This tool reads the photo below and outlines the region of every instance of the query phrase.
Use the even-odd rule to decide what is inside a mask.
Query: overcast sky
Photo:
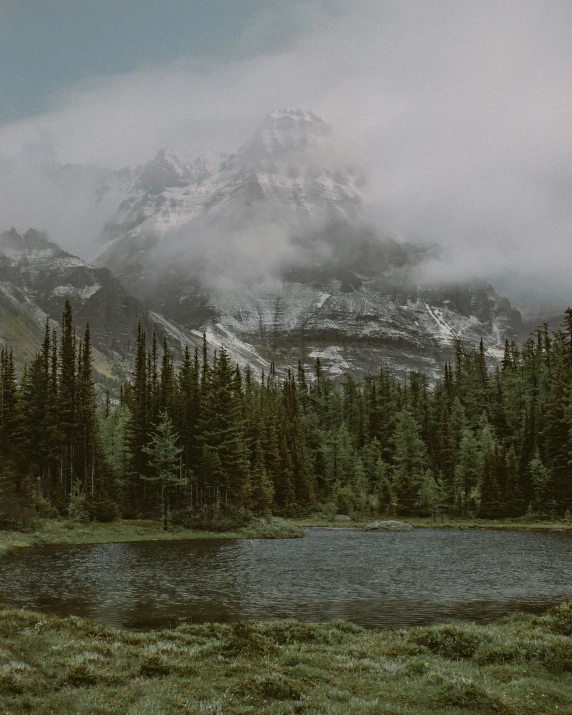
[[[572,90],[572,4],[567,0],[287,0],[49,0],[3,0],[0,4],[0,215],[2,225],[45,227],[66,246],[83,245],[99,227],[101,216],[89,206],[90,186],[57,187],[37,169],[49,160],[121,166],[146,161],[164,144],[199,152],[202,147],[235,150],[273,108],[290,105],[311,109],[333,126],[340,149],[365,166],[378,222],[400,237],[441,242],[446,258],[433,268],[436,274],[479,275],[492,279],[523,305],[527,299],[518,293],[522,284],[556,306],[572,303]]]

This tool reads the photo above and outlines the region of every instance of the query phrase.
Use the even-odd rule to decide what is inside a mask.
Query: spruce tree
[[[150,443],[142,448],[149,458],[149,470],[147,475],[141,475],[142,479],[159,487],[161,511],[164,531],[168,529],[169,504],[174,488],[187,485],[187,477],[180,474],[180,456],[182,449],[178,444],[178,439],[172,421],[164,410],[159,416],[159,422],[152,431]]]
[[[254,459],[250,475],[248,501],[250,509],[257,515],[262,515],[268,510],[273,498],[273,488],[270,480],[267,475],[262,447],[259,439],[256,444]]]

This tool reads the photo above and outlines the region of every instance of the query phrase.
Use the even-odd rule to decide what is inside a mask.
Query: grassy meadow
[[[316,624],[274,620],[256,624],[184,624],[175,629],[146,632],[113,629],[77,617],[58,618],[20,610],[0,610],[0,713],[141,715],[297,713],[338,715],[380,713],[395,715],[458,714],[540,715],[572,712],[572,604],[564,604],[540,616],[516,614],[486,626],[460,622],[401,630],[366,630],[346,622]]]

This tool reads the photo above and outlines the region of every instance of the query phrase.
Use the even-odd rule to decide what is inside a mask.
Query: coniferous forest
[[[500,518],[526,515],[563,516],[572,506],[572,308],[565,312],[562,329],[550,334],[545,325],[519,346],[507,343],[500,364],[488,364],[482,344],[469,350],[456,342],[454,361],[445,365],[442,379],[432,386],[425,375],[413,372],[400,382],[383,369],[359,383],[349,376],[337,385],[323,374],[318,359],[311,374],[300,365],[283,379],[273,369],[262,377],[232,364],[224,348],[212,353],[204,340],[202,351],[186,352],[176,364],[168,344],[138,330],[136,359],[132,377],[113,400],[96,389],[89,327],[78,337],[68,302],[59,332],[47,327],[40,351],[19,377],[9,348],[1,352],[0,381],[1,514],[5,523],[17,522],[25,512],[69,516],[77,520],[151,517],[175,524],[212,526],[255,515],[301,516],[320,509],[364,518],[379,515],[404,515]]]

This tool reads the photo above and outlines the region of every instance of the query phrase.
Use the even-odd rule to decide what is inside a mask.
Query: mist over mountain
[[[483,338],[488,355],[496,359],[506,338],[512,339],[522,332],[519,313],[487,283],[468,274],[461,280],[446,274],[447,252],[435,243],[399,240],[377,222],[368,178],[337,138],[333,129],[313,112],[290,107],[273,111],[235,153],[204,152],[197,157],[190,150],[161,148],[147,164],[115,170],[88,166],[60,165],[50,157],[41,168],[65,192],[75,181],[88,187],[92,205],[85,227],[78,232],[77,242],[98,267],[82,271],[109,270],[120,281],[88,296],[87,311],[98,302],[108,305],[124,290],[132,305],[117,324],[100,329],[120,332],[120,336],[98,335],[104,353],[117,343],[114,359],[125,360],[131,353],[132,325],[143,316],[148,329],[173,338],[177,345],[197,346],[204,332],[213,347],[225,345],[236,361],[263,369],[272,361],[280,365],[313,364],[317,356],[333,377],[348,372],[358,375],[377,369],[383,361],[398,372],[416,368],[437,376],[457,337],[472,344]],[[42,313],[57,319],[59,293],[76,284],[46,267],[55,278],[38,304],[36,287],[25,286],[25,294]],[[109,310],[91,310],[92,318],[108,321]],[[90,288],[87,283],[68,293],[76,299]],[[82,301],[77,307],[80,326],[87,308]],[[31,232],[18,240],[29,247]],[[66,242],[65,230],[56,240]],[[63,252],[54,244],[50,251]]]
[[[442,255],[437,246],[403,241],[381,232],[371,221],[369,187],[358,169],[337,147],[332,128],[310,111],[288,108],[272,112],[237,153],[189,159],[165,148],[137,172],[128,195],[104,227],[100,240],[102,247],[96,262],[112,270],[126,288],[150,309],[190,331],[224,331],[228,345],[235,340],[251,346],[265,360],[292,366],[300,360],[309,367],[318,356],[332,375],[373,371],[383,360],[395,369],[418,368],[434,373],[451,352],[455,337],[474,342],[482,337],[491,356],[499,355],[504,339],[516,337],[521,319],[506,299],[499,298],[491,287],[479,280],[428,280],[426,276]]]

